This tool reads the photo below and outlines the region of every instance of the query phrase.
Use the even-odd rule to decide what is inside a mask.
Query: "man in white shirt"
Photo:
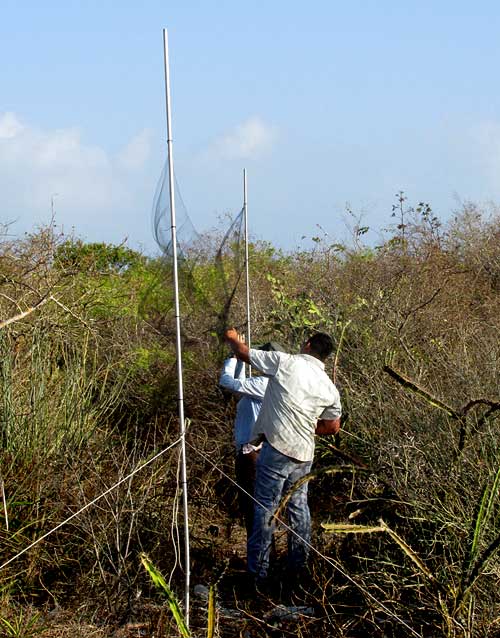
[[[263,352],[249,348],[239,340],[236,330],[230,329],[225,332],[225,339],[239,359],[250,364],[269,378],[264,401],[253,431],[254,440],[264,440],[257,464],[255,495],[254,525],[247,544],[248,571],[259,581],[266,581],[273,531],[273,515],[282,497],[296,481],[309,473],[313,460],[316,434],[335,434],[340,428],[341,405],[338,390],[324,371],[324,362],[333,350],[333,343],[330,337],[323,333],[315,333],[306,342],[297,356],[278,352]],[[294,491],[286,506],[290,527],[295,533],[289,534],[288,557],[290,571],[294,573],[304,566],[307,559],[310,540],[310,515],[307,500],[307,481]]]
[[[248,538],[253,530],[254,503],[253,499],[257,457],[262,444],[254,445],[250,443],[254,426],[261,408],[268,382],[268,378],[264,376],[245,376],[245,367],[243,363],[233,356],[224,361],[219,381],[220,386],[240,397],[237,405],[233,436],[236,453],[235,462],[235,470],[236,480],[241,489],[238,493],[240,509],[244,519]],[[258,348],[264,351],[282,351],[281,346],[275,342],[269,342]]]

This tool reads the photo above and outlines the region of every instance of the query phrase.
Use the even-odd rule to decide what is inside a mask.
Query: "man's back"
[[[269,381],[262,408],[253,431],[254,438],[263,434],[268,442],[283,454],[301,461],[311,461],[314,454],[314,436],[317,419],[337,419],[340,415],[340,400],[338,391],[324,370],[324,363],[314,356],[307,354],[292,355],[276,352],[265,352],[250,350],[250,361],[253,366],[269,377]]]

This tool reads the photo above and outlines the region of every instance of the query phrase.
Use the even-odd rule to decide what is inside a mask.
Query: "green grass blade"
[[[463,591],[463,596],[465,596],[467,592],[481,574],[485,567],[487,562],[496,554],[500,547],[500,534],[494,540],[476,560],[473,568],[465,581],[465,585]]]
[[[489,556],[489,547],[483,556],[479,555],[481,537],[491,516],[498,493],[500,482],[500,466],[496,473],[491,487],[487,485],[484,488],[481,500],[472,524],[470,545],[467,551],[462,572],[462,582],[461,591],[465,590],[477,577],[481,569],[481,566],[485,563],[484,556]]]
[[[491,515],[496,498],[497,497],[500,483],[500,466],[497,471],[491,488],[489,497],[484,514],[484,519],[483,517],[484,522],[488,521]]]
[[[216,606],[215,602],[216,598],[216,585],[211,585],[209,589],[208,606],[207,636],[207,638],[214,638],[215,634],[216,618]]]
[[[481,534],[483,527],[483,520],[486,520],[486,514],[488,507],[487,501],[491,500],[491,495],[489,487],[487,485],[483,491],[482,497],[480,503],[477,514],[473,523],[473,529],[472,540],[469,552],[469,564],[471,563],[477,551]]]
[[[167,597],[168,603],[173,615],[182,638],[190,638],[191,635],[186,623],[178,602],[175,596],[162,575],[151,562],[145,554],[141,554],[141,561],[151,579],[156,586],[164,591]]]
[[[4,625],[6,629],[4,629],[4,630],[8,636],[16,636],[17,634],[16,630],[10,621],[5,618],[0,618],[0,622]]]

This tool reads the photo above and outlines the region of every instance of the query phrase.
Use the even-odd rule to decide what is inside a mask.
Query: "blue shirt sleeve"
[[[247,396],[256,399],[262,400],[264,396],[267,385],[268,379],[264,377],[254,377],[239,379],[235,377],[237,362],[236,358],[228,358],[224,363],[223,369],[218,383],[224,388],[241,396]]]
[[[245,373],[245,365],[243,361],[239,360],[237,360],[234,376],[235,378],[240,380],[240,381],[244,380],[246,376]]]

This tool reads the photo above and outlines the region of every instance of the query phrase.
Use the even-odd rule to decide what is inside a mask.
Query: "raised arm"
[[[249,353],[249,349],[247,345],[241,340],[239,335],[235,328],[230,328],[225,331],[224,335],[224,339],[236,356],[237,358],[246,363],[250,364]]]

